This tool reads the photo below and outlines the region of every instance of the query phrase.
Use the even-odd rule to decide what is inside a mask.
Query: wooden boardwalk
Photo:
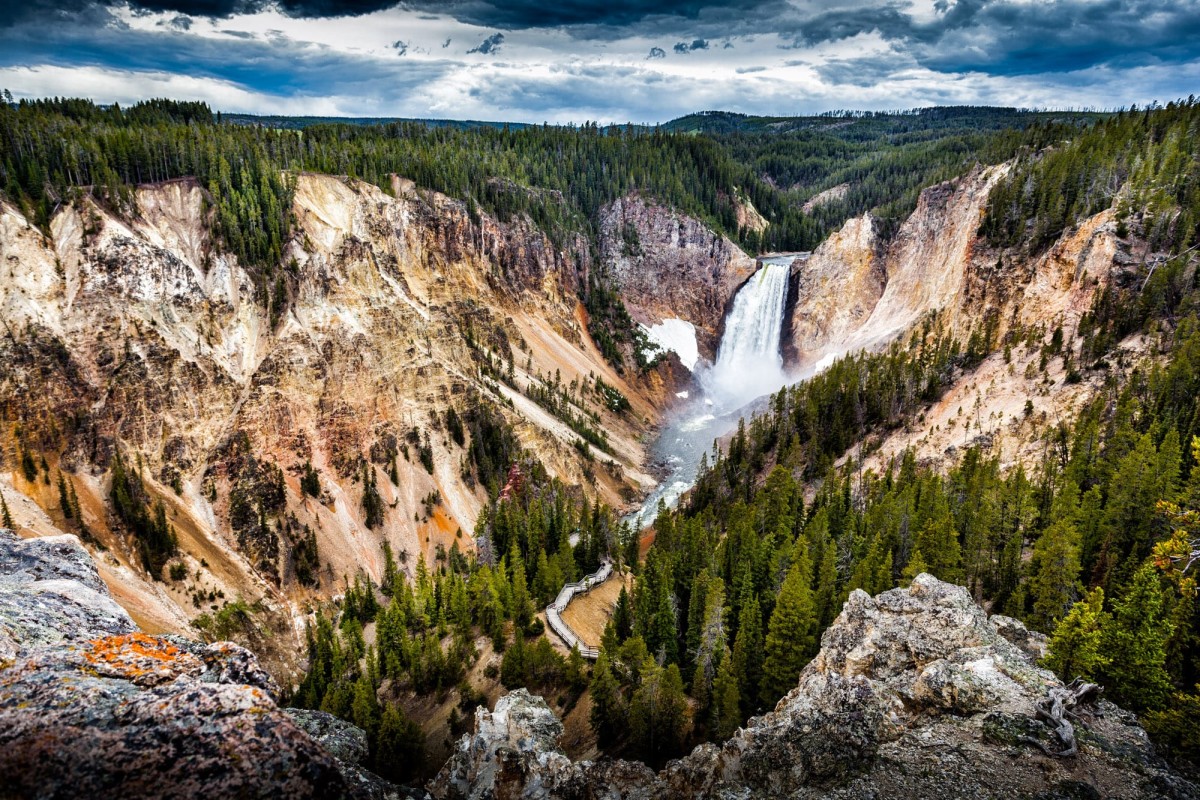
[[[549,626],[568,648],[577,647],[584,658],[595,660],[599,655],[599,650],[585,644],[575,632],[562,620],[561,614],[576,595],[589,593],[592,589],[608,580],[612,572],[612,562],[604,561],[596,572],[576,582],[565,584],[555,599],[546,609],[546,615]]]

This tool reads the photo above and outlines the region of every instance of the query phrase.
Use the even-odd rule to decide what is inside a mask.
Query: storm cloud
[[[1200,4],[1194,0],[944,0],[918,3],[914,0],[665,0],[658,2],[567,0],[549,5],[528,0],[27,0],[0,17],[0,84],[20,96],[89,94],[104,102],[172,92],[231,110],[390,116],[464,116],[533,121],[660,121],[701,108],[723,108],[750,113],[789,114],[836,108],[906,108],[937,103],[993,103],[1047,106],[1122,105],[1187,96],[1200,82]]]
[[[487,37],[477,46],[467,51],[470,54],[478,53],[481,54],[492,54],[498,51],[502,45],[505,39],[504,33],[496,33]]]

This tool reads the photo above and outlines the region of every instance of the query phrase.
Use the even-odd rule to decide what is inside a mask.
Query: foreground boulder
[[[1160,761],[1133,716],[1085,691],[1071,726],[1079,751],[1070,757],[1059,727],[1045,717],[1047,695],[1074,695],[1051,673],[1037,667],[1033,655],[1042,647],[1041,639],[1010,618],[990,620],[965,589],[922,574],[909,587],[871,596],[856,590],[822,640],[822,651],[801,674],[798,686],[771,713],[751,720],[726,743],[702,746],[656,775],[642,765],[617,761],[571,762],[555,744],[562,727],[543,700],[518,690],[500,700],[494,712],[477,711],[477,733],[465,736],[429,790],[438,798],[710,798],[863,798],[919,797],[954,798],[1200,798],[1200,791]]]
[[[304,729],[318,723],[326,729],[341,727],[340,738],[354,741],[362,732],[339,723],[305,717],[300,723],[276,705],[277,687],[249,651],[227,642],[204,645],[179,637],[145,635],[110,597],[91,559],[74,536],[21,540],[8,530],[0,530],[0,798],[146,797],[151,798],[319,798],[400,796],[399,790],[355,766],[362,749],[347,748],[335,757]]]

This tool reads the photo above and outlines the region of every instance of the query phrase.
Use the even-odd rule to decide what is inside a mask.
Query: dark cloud
[[[869,87],[892,83],[915,87],[896,103],[1007,99],[986,94],[1016,84],[1070,98],[1070,86],[1107,86],[1116,102],[1172,96],[1200,71],[1200,0],[934,0],[934,14],[914,18],[902,0],[664,0],[657,5],[631,0],[561,0],[548,9],[542,0],[148,0],[8,0],[0,23],[0,67],[100,67],[132,74],[152,72],[224,81],[275,98],[355,97],[356,107],[407,102],[410,95],[437,106],[430,85],[467,62],[480,107],[524,110],[575,118],[609,109],[643,119],[664,119],[665,101],[773,113],[767,95],[789,79],[784,75],[736,80],[731,65],[721,68],[729,86],[711,80],[683,95],[686,79],[662,74],[645,64],[631,73],[609,65],[594,72],[579,72],[569,62],[582,51],[576,43],[636,42],[618,58],[655,60],[673,51],[644,46],[645,41],[677,42],[672,49],[702,66],[719,59],[714,51],[736,45],[740,52],[738,76],[762,72],[779,62],[769,52],[779,36],[797,50],[785,56],[813,69],[832,93],[814,93],[812,103],[822,103],[844,86],[848,97],[872,97]],[[437,58],[398,59],[376,43],[373,54],[298,41],[284,32],[262,34],[222,29],[216,38],[208,21],[271,7],[293,17],[348,16],[396,6],[408,21],[419,15],[480,25],[475,34],[447,28],[461,39],[453,50],[447,37]],[[549,77],[520,69],[529,36],[513,36],[512,29],[561,29],[541,38],[534,60],[551,60]],[[148,32],[144,22],[125,25],[117,9],[132,8],[135,14],[162,13],[160,27]],[[460,55],[472,40],[479,43],[468,52],[512,60],[512,70],[482,70],[484,59]],[[1129,91],[1123,77],[1152,66],[1158,84]],[[391,45],[398,54],[428,54],[411,37]],[[810,48],[857,36],[871,37],[862,47]],[[1036,76],[1018,84],[989,80],[995,76]]]
[[[696,19],[714,10],[741,13],[779,0],[662,0],[653,4],[640,0],[565,0],[551,4],[536,0],[24,0],[15,6],[0,26],[15,20],[43,18],[55,12],[65,15],[77,14],[86,9],[103,9],[127,5],[136,12],[159,12],[183,14],[194,17],[223,18],[273,7],[291,17],[314,18],[358,16],[396,7],[422,12],[423,18],[436,18],[445,14],[463,22],[505,30],[570,26],[625,26],[653,17]]]
[[[359,16],[399,5],[399,0],[18,0],[5,5],[5,14],[0,17],[0,28],[9,27],[28,21],[65,20],[80,21],[81,15],[107,17],[109,8],[128,6],[135,15],[156,12],[217,19],[228,18],[236,14],[253,13],[273,6],[288,16],[300,18],[317,18]]]
[[[272,97],[308,97],[393,98],[417,91],[455,67],[450,61],[433,63],[391,60],[313,46],[287,39],[254,37],[239,31],[235,38],[202,36],[101,26],[93,29],[62,26],[48,30],[27,26],[4,33],[0,50],[0,67],[39,65],[66,67],[98,67],[132,73],[147,72],[187,75],[192,78],[221,80]]]
[[[496,33],[487,37],[477,46],[468,50],[469,54],[476,53],[488,55],[496,53],[502,45],[505,39],[504,34],[500,33]]]
[[[920,65],[940,71],[978,71],[997,76],[1075,71],[1107,63],[1179,63],[1200,57],[1200,3],[1171,0],[1063,0],[1033,4],[1011,0],[960,0],[952,4],[941,0],[934,6],[940,13],[932,22],[921,23],[891,5],[846,8],[821,13],[800,22],[793,46],[799,48],[873,32],[914,57]]]
[[[662,0],[652,3],[641,0],[563,0],[552,4],[538,0],[406,0],[405,7],[442,13],[471,24],[504,29],[518,29],[572,26],[628,26],[655,17],[696,19],[713,10],[741,13],[779,0]]]
[[[674,45],[674,52],[681,54],[685,54],[701,50],[707,50],[709,46],[708,40],[698,38],[689,43],[687,42],[679,42]]]

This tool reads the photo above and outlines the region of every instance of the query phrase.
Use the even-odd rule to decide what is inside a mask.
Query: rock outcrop
[[[601,212],[600,223],[601,262],[619,287],[624,301],[635,319],[650,326],[669,318],[682,319],[694,324],[702,354],[711,359],[715,354],[727,307],[737,289],[756,270],[756,262],[727,238],[717,233],[700,221],[636,196],[631,196],[614,202]]]
[[[18,798],[136,797],[147,798],[237,797],[254,798],[398,798],[408,794],[357,767],[366,747],[340,749],[337,758],[305,731],[315,721],[295,719],[276,705],[277,686],[250,652],[229,642],[204,645],[176,636],[152,636],[138,631],[129,616],[113,602],[90,558],[73,536],[24,540],[7,530],[0,530],[0,796]],[[337,729],[342,740],[362,740],[362,732],[337,721],[323,724],[322,739]]]
[[[438,798],[522,797],[527,798],[846,798],[934,797],[943,798],[1039,797],[1199,798],[1200,790],[1161,763],[1133,716],[1102,700],[1078,711],[1075,723],[1080,749],[1072,758],[1055,758],[1042,750],[1061,751],[1055,730],[1037,717],[1038,702],[1061,683],[1031,659],[1038,638],[1011,619],[990,620],[964,589],[922,574],[906,589],[895,589],[873,598],[857,590],[822,639],[822,650],[800,676],[799,685],[770,713],[752,720],[723,745],[704,745],[654,775],[642,765],[613,761],[570,763],[554,743],[562,728],[544,701],[519,690],[500,700],[494,712],[478,711],[476,734],[464,736],[455,754],[429,789]]]
[[[131,633],[137,628],[124,609],[114,602],[87,552],[81,547],[76,537],[67,535],[27,540],[18,539],[11,531],[0,530],[0,663],[12,662],[22,650],[30,647],[83,642],[100,636]]]

